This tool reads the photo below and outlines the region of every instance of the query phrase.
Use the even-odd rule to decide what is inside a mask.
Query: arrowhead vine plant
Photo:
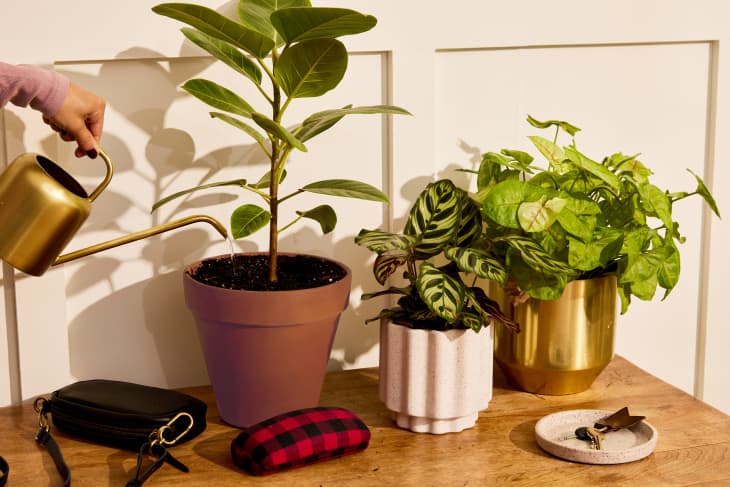
[[[685,241],[672,214],[674,202],[699,194],[719,218],[719,211],[713,197],[701,178],[690,171],[696,180],[696,189],[691,192],[662,190],[651,182],[652,171],[634,155],[612,154],[597,162],[578,150],[574,137],[580,129],[567,122],[552,120],[543,123],[528,116],[528,123],[539,129],[556,128],[552,139],[535,135],[528,138],[547,163],[545,168],[537,167],[531,155],[522,151],[505,149],[484,154],[477,175],[477,192],[474,197],[479,203],[485,223],[485,237],[489,244],[489,253],[502,262],[509,277],[508,287],[522,295],[547,300],[560,298],[567,282],[613,273],[617,275],[622,314],[626,312],[633,296],[643,300],[652,300],[658,287],[665,289],[663,300],[677,284],[680,274],[680,254],[677,244]],[[562,147],[556,142],[561,132],[571,138],[570,144]]]
[[[293,151],[306,151],[306,142],[333,126],[346,116],[356,114],[408,114],[406,110],[390,105],[362,106],[347,106],[316,112],[300,122],[285,124],[285,113],[297,99],[322,96],[337,86],[345,75],[349,55],[339,37],[365,32],[376,26],[377,18],[348,9],[312,7],[309,0],[240,0],[238,4],[238,19],[229,18],[207,7],[186,3],[163,3],[152,8],[153,12],[188,24],[181,30],[185,37],[240,74],[244,82],[252,84],[260,95],[259,103],[244,99],[229,88],[207,79],[190,79],[182,86],[184,90],[213,108],[209,116],[239,129],[258,144],[269,161],[269,170],[255,179],[237,179],[207,184],[181,191],[160,200],[153,206],[153,210],[170,201],[195,191],[232,185],[259,196],[266,204],[266,208],[251,204],[240,205],[231,215],[231,233],[234,238],[244,238],[269,225],[269,282],[277,282],[279,233],[303,218],[311,219],[319,223],[324,233],[332,232],[336,223],[336,213],[330,205],[321,205],[311,209],[298,211],[292,221],[281,225],[279,218],[279,205],[304,192],[384,202],[388,201],[386,195],[373,186],[353,180],[333,179],[308,183],[288,193],[282,192],[281,183],[285,180],[287,163]]]

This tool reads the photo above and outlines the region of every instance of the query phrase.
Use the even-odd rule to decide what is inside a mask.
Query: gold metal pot
[[[513,305],[510,296],[497,285],[490,283],[490,297],[498,301],[503,311],[522,326],[520,333],[514,333],[505,327],[495,326],[495,359],[511,383],[528,392],[551,395],[573,394],[588,389],[599,374],[613,358],[616,315],[617,287],[615,275],[593,279],[572,281],[567,285],[561,298],[553,301],[543,301],[531,298],[523,304]]]
[[[0,176],[0,257],[16,268],[29,274],[38,276],[42,274],[52,265],[56,265],[196,222],[210,223],[226,239],[227,231],[221,223],[206,215],[191,216],[128,235],[64,255],[58,256],[91,212],[91,204],[110,182],[113,172],[113,166],[107,154],[100,149],[99,154],[106,164],[107,173],[101,183],[88,195],[83,187],[70,175],[51,160],[38,154],[26,153],[16,158]]]

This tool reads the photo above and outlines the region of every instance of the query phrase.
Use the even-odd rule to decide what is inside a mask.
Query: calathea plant
[[[375,278],[382,285],[401,268],[406,284],[400,287],[392,286],[384,290],[363,295],[364,300],[383,295],[400,296],[395,307],[382,310],[378,316],[369,320],[388,319],[395,323],[414,328],[438,330],[468,328],[478,331],[493,318],[517,329],[517,324],[501,313],[498,306],[476,283],[477,277],[504,283],[508,277],[500,261],[483,250],[482,217],[478,206],[465,191],[457,187],[447,178],[428,184],[419,196],[410,211],[403,233],[393,233],[380,230],[362,230],[354,241],[358,244],[364,246],[377,254],[373,268]]]
[[[335,211],[328,204],[297,212],[293,220],[282,224],[279,220],[279,206],[303,192],[387,202],[386,195],[373,186],[353,180],[332,179],[304,184],[287,193],[283,193],[281,185],[286,175],[286,166],[293,151],[306,151],[306,142],[330,128],[346,116],[356,114],[405,114],[409,112],[394,106],[384,105],[355,107],[351,105],[317,112],[299,122],[285,122],[285,114],[296,99],[321,96],[337,86],[345,74],[348,62],[348,52],[338,37],[366,32],[376,25],[377,18],[348,9],[312,7],[309,0],[239,0],[238,5],[238,19],[229,18],[207,7],[186,3],[163,3],[152,8],[155,13],[181,21],[189,26],[181,29],[185,37],[237,72],[246,83],[251,83],[260,95],[259,103],[244,99],[232,90],[213,81],[204,79],[191,79],[182,86],[184,90],[215,109],[210,116],[239,129],[258,144],[270,162],[268,171],[254,179],[243,178],[206,184],[175,193],[157,202],[152,209],[195,191],[225,186],[235,186],[260,197],[267,207],[245,204],[235,209],[231,216],[231,233],[234,238],[243,238],[269,225],[269,282],[278,280],[278,234],[302,218],[313,219],[319,223],[324,233],[332,232],[336,223]]]
[[[567,122],[554,120],[541,123],[528,115],[528,123],[539,129],[555,128],[555,136],[549,139],[536,135],[528,137],[548,164],[542,168],[534,164],[534,157],[523,151],[505,149],[484,154],[478,171],[476,199],[481,206],[491,253],[504,263],[509,278],[508,287],[521,294],[540,299],[558,299],[568,281],[613,273],[617,275],[622,314],[626,312],[633,296],[643,300],[652,300],[658,286],[664,288],[666,297],[678,282],[680,271],[680,253],[676,243],[685,241],[672,215],[674,202],[699,194],[719,217],[719,212],[713,197],[701,178],[695,174],[696,188],[693,192],[672,192],[659,188],[651,182],[652,171],[635,156],[618,152],[595,161],[577,149],[574,136],[580,129]],[[572,138],[568,146],[558,146],[557,139],[561,131]]]

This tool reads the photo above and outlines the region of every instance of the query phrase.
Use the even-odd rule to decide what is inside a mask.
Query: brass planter
[[[521,333],[515,333],[501,326],[495,326],[495,359],[504,372],[510,382],[527,392],[551,395],[573,394],[586,390],[613,358],[616,315],[617,288],[615,275],[594,279],[573,281],[567,285],[561,298],[553,301],[543,301],[531,298],[524,304],[512,305],[508,295],[495,285],[490,285],[490,296],[498,301],[503,311],[521,324]]]

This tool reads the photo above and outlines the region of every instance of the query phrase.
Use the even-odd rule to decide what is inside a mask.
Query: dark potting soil
[[[230,258],[220,257],[203,260],[192,276],[196,280],[208,285],[230,289],[258,291],[273,290],[293,290],[317,287],[333,283],[345,277],[346,271],[340,266],[334,262],[313,256],[301,255],[278,255],[278,282],[269,283],[269,259],[267,254],[256,255],[235,255],[233,266]]]

